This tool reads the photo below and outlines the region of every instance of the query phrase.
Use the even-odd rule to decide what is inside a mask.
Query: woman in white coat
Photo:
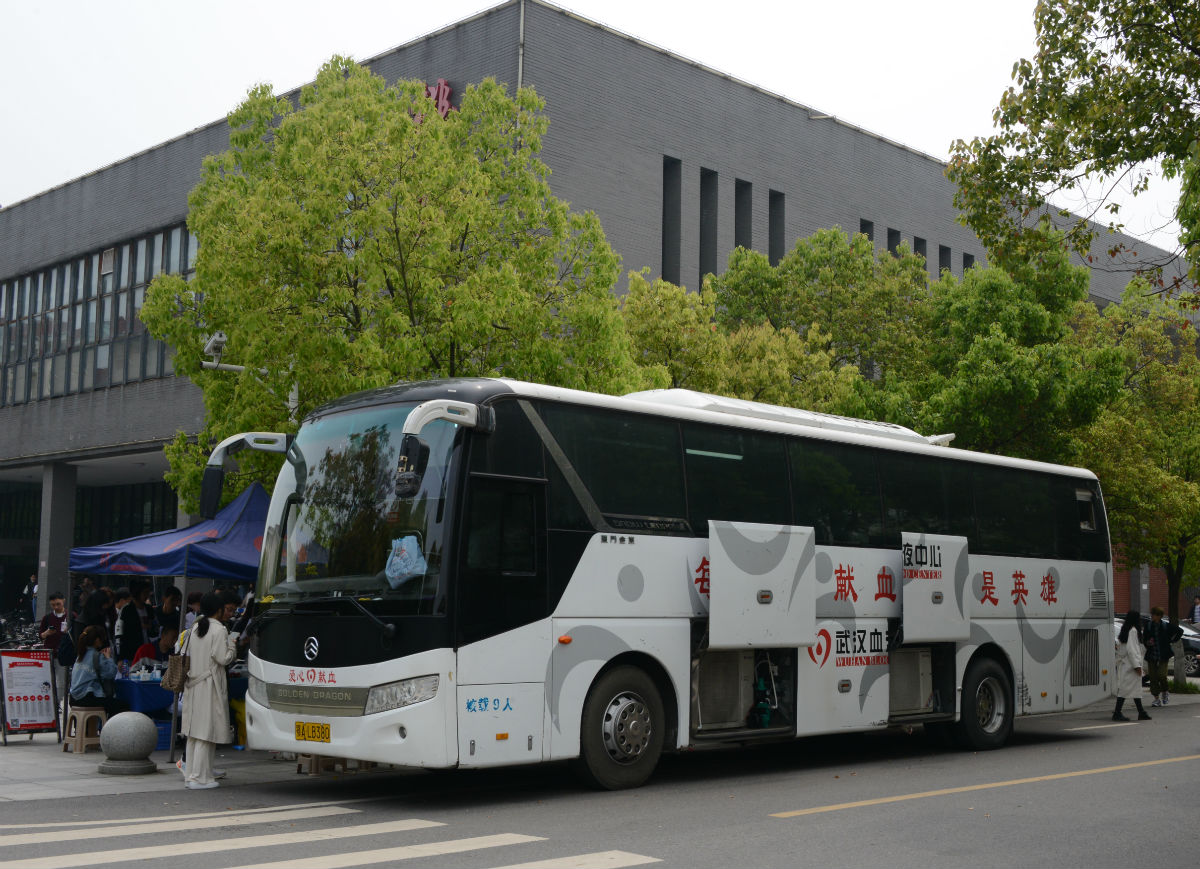
[[[228,692],[225,669],[236,657],[236,638],[230,635],[219,617],[224,613],[224,600],[219,594],[209,592],[201,601],[201,616],[197,618],[185,641],[185,650],[191,659],[184,694],[181,731],[187,736],[186,787],[190,789],[207,789],[219,786],[212,773],[216,746],[229,740],[229,715]]]
[[[1132,697],[1138,712],[1138,720],[1150,720],[1150,716],[1146,713],[1141,700],[1144,651],[1141,641],[1141,616],[1139,612],[1131,610],[1127,614],[1118,635],[1118,641],[1116,647],[1116,684],[1117,696],[1116,705],[1112,718],[1116,721],[1126,721],[1130,720],[1121,712],[1126,699]]]

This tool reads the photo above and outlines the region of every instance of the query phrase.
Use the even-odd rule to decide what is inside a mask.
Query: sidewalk
[[[169,751],[156,751],[150,756],[158,765],[158,773],[133,776],[116,776],[98,773],[98,766],[106,758],[102,751],[92,750],[80,755],[63,751],[54,734],[44,734],[9,736],[7,746],[0,745],[0,804],[67,797],[173,791],[182,789],[182,775],[169,760]],[[238,751],[226,746],[217,750],[215,765],[228,771],[221,787],[255,784],[271,781],[293,780],[297,778],[297,761],[283,759],[275,753],[249,750]]]

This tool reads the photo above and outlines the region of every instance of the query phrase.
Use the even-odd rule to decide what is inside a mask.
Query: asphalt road
[[[388,773],[241,783],[207,792],[175,791],[8,803],[0,814],[0,868],[136,865],[180,869],[246,866],[311,869],[364,865],[463,867],[617,867],[659,863],[678,867],[1003,866],[1105,867],[1146,863],[1160,867],[1196,865],[1200,829],[1200,698],[1177,697],[1150,722],[1113,724],[1107,704],[1076,713],[1019,721],[1011,745],[997,752],[971,753],[932,747],[920,731],[815,738],[776,747],[667,757],[647,787],[609,794],[583,789],[563,765],[470,772]]]

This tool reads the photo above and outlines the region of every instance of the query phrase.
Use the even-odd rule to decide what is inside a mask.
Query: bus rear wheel
[[[598,788],[613,790],[637,787],[647,781],[657,764],[664,744],[665,714],[661,696],[653,680],[643,671],[635,667],[621,666],[606,673],[593,685],[584,704],[581,725],[581,754],[577,767],[584,779]]]
[[[975,659],[967,669],[963,684],[962,701],[962,712],[957,734],[960,744],[965,748],[976,750],[990,750],[1003,746],[1012,733],[1014,710],[1011,683],[1003,667],[993,659],[984,657]]]

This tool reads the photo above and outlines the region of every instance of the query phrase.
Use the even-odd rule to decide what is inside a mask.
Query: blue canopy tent
[[[72,572],[96,574],[131,574],[149,576],[179,576],[254,583],[258,569],[269,496],[260,484],[254,483],[213,518],[182,529],[163,531],[95,546],[73,548],[70,552],[69,568]]]

